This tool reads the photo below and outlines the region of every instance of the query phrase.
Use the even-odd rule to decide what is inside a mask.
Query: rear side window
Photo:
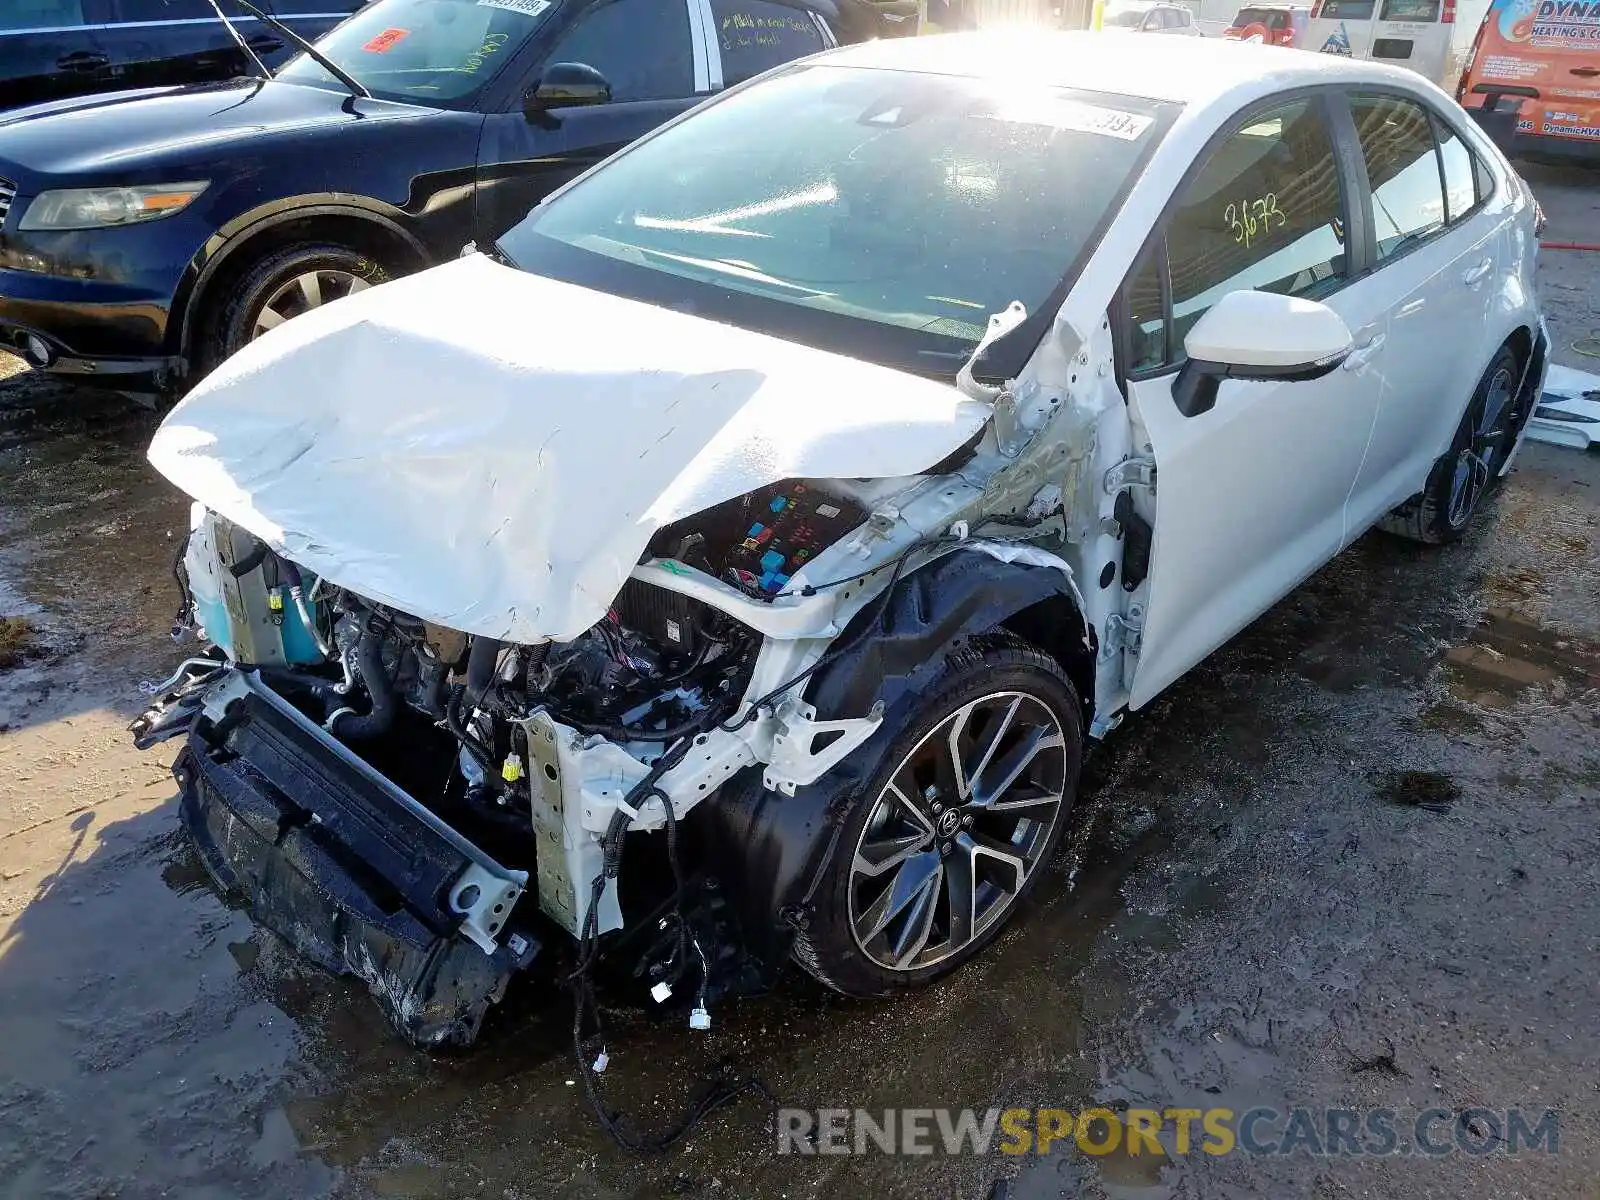
[[[1368,20],[1373,16],[1376,0],[1323,0],[1322,6],[1314,11],[1314,15],[1327,19],[1354,20]]]
[[[1396,96],[1353,96],[1350,103],[1365,160],[1372,197],[1373,216],[1379,259],[1388,259],[1402,253],[1444,227],[1446,214],[1439,158],[1428,113],[1422,105]]]
[[[1257,114],[1213,150],[1195,178],[1186,186],[1166,232],[1173,327],[1169,340],[1172,359],[1181,358],[1182,341],[1189,328],[1224,294],[1238,289],[1256,289],[1290,295],[1317,296],[1334,290],[1346,273],[1344,197],[1322,102],[1307,98]]]
[[[1475,206],[1479,198],[1475,184],[1477,166],[1473,155],[1465,143],[1452,128],[1440,122],[1437,127],[1439,134],[1439,146],[1444,178],[1447,222],[1454,224],[1465,217]]]
[[[1422,22],[1435,22],[1439,19],[1440,0],[1383,0],[1380,19],[1387,21]]]
[[[610,0],[586,11],[563,33],[545,61],[588,64],[605,76],[611,87],[613,101],[620,102],[688,97],[694,94],[693,50],[687,8],[683,0]]]
[[[722,58],[724,83],[730,86],[753,77],[768,69],[824,49],[826,42],[809,12],[762,0],[712,0],[711,6],[717,29]]]

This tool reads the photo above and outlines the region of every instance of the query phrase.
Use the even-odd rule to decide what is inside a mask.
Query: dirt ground
[[[141,704],[136,684],[173,663],[171,559],[188,507],[142,460],[156,417],[118,399],[72,391],[10,365],[0,388],[0,618],[0,736],[0,1197],[302,1197],[990,1196],[998,1178],[1013,1197],[1597,1197],[1600,1147],[1600,457],[1529,444],[1476,533],[1441,553],[1369,535],[1123,728],[1092,757],[1071,845],[1012,929],[986,958],[933,990],[889,1004],[843,1003],[793,977],[774,995],[721,1008],[706,1038],[617,1010],[609,1081],[619,1102],[642,1115],[673,1112],[693,1074],[725,1055],[794,1107],[1132,1106],[1558,1109],[1559,1153],[1329,1159],[1309,1155],[1001,1158],[779,1158],[767,1112],[750,1100],[715,1115],[680,1150],[653,1160],[624,1155],[604,1140],[573,1085],[566,997],[516,996],[470,1055],[428,1060],[395,1042],[361,990],[305,969],[213,894],[178,831],[167,754],[134,754],[122,729]],[[1549,252],[1542,267],[1558,362],[1593,367],[1572,345],[1600,325],[1600,255]],[[1530,168],[1557,238],[1591,238],[1600,224],[1600,180]]]

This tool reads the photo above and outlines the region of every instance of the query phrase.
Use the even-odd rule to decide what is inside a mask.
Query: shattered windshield
[[[1048,298],[1110,216],[1157,129],[1164,106],[1128,97],[921,74],[808,66],[736,94],[635,148],[532,214],[500,239],[505,256],[524,269],[616,291],[581,259],[599,256],[660,277],[648,298],[669,305],[679,298],[716,310],[717,318],[755,327],[772,311],[716,302],[726,292],[921,335],[965,353],[980,339],[988,316],[1018,300],[1031,312]]]
[[[556,9],[555,0],[375,0],[317,41],[317,49],[379,98],[452,104],[470,101]],[[300,54],[275,73],[278,79],[344,91],[346,87],[308,55]]]

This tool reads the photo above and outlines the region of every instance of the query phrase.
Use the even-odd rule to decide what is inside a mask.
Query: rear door
[[[109,60],[98,39],[95,27],[105,19],[107,0],[0,0],[0,111],[39,102],[103,89],[110,84]]]
[[[604,158],[684,110],[713,89],[709,64],[712,53],[698,6],[687,0],[602,0],[571,15],[516,80],[501,108],[486,118],[477,167],[477,240],[491,241],[517,222],[544,196]],[[536,85],[544,68],[553,63],[581,63],[597,69],[611,84],[612,100],[606,104],[555,110],[532,119],[524,113],[522,97]]]
[[[98,33],[103,49],[110,59],[109,69],[114,87],[168,86],[222,79],[244,74],[250,69],[247,58],[208,0],[110,0],[111,17]],[[218,0],[228,16],[243,20],[244,13],[232,0]],[[260,25],[251,20],[239,26],[248,38],[261,36]]]
[[[1396,505],[1420,489],[1436,457],[1445,447],[1494,348],[1484,342],[1504,250],[1497,221],[1486,219],[1472,151],[1443,116],[1412,96],[1372,92],[1352,94],[1350,104],[1368,182],[1375,253],[1370,282],[1389,296],[1386,371],[1381,406],[1366,459],[1348,503],[1347,541]]]
[[[1153,449],[1157,475],[1150,568],[1143,600],[1142,641],[1131,683],[1130,705],[1138,708],[1291,589],[1341,548],[1345,501],[1359,471],[1379,403],[1385,297],[1360,271],[1361,260],[1346,247],[1362,245],[1349,155],[1335,154],[1333,96],[1314,91],[1256,108],[1204,152],[1125,289],[1130,347],[1125,357],[1132,411]],[[1172,389],[1188,331],[1223,294],[1242,289],[1264,290],[1321,301],[1342,315],[1358,348],[1344,368],[1307,382],[1223,381],[1214,409],[1190,418],[1177,410]]]

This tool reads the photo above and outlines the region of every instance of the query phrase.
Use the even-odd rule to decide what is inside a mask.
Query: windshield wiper
[[[270,71],[220,6],[219,0],[210,0],[211,6],[225,27],[249,60],[254,63],[258,73],[258,77],[264,80],[272,78]]]
[[[316,48],[312,43],[295,32],[282,22],[264,12],[247,0],[232,0],[240,7],[286,37],[349,89],[355,96],[371,99],[371,94],[365,87]]]

